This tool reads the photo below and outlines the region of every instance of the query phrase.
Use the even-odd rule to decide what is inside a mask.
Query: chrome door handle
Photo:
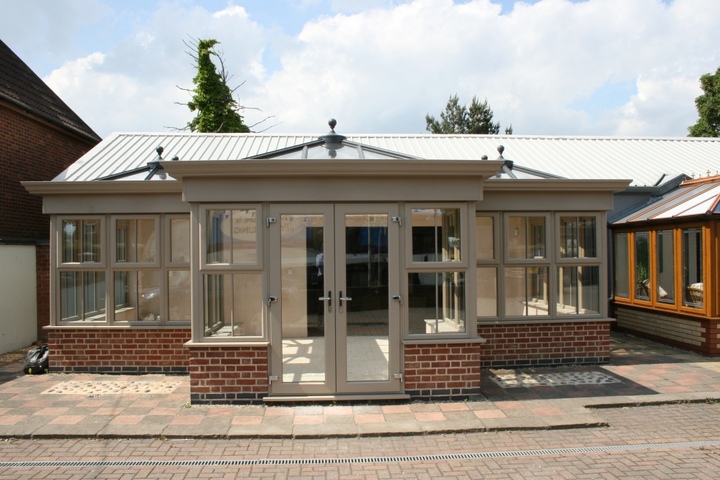
[[[340,290],[338,299],[339,301],[339,308],[342,308],[342,304],[343,300],[346,301],[352,301],[352,298],[350,297],[343,296],[343,292],[341,291]]]
[[[321,297],[318,298],[319,301],[327,301],[328,303],[328,312],[331,312],[332,310],[332,292],[330,291],[329,290],[327,296]]]

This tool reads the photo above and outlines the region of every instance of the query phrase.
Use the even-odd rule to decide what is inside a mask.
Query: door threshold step
[[[302,396],[298,395],[286,396],[268,396],[263,398],[264,403],[299,402],[342,402],[365,401],[408,401],[411,399],[410,395],[404,394],[336,394],[334,395],[310,395]]]

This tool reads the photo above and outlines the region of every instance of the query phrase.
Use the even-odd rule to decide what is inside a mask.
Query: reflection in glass
[[[168,276],[167,284],[168,283],[169,316],[168,321],[190,321],[191,317],[191,307],[190,274],[190,270],[173,270],[167,272]]]
[[[101,262],[101,224],[100,220],[63,220],[60,233],[61,237],[62,263],[82,263]]]
[[[497,269],[494,267],[478,267],[476,271],[477,279],[477,315],[480,317],[492,317],[497,316]]]
[[[702,308],[704,303],[703,257],[702,236],[702,228],[688,228],[682,230],[682,249],[683,287],[685,291],[685,295],[683,305],[696,308]]]
[[[115,300],[115,321],[157,321],[161,320],[162,297],[160,287],[160,272],[155,270],[145,271],[117,271],[113,273]]]
[[[170,221],[170,261],[173,263],[186,263],[190,261],[190,222],[189,218],[172,218]]]
[[[572,216],[572,217],[560,217],[560,249],[562,258],[593,258],[597,257],[595,216]]]
[[[116,262],[139,263],[152,263],[156,261],[157,247],[155,228],[156,223],[154,219],[118,219],[115,223],[116,245]]]
[[[282,312],[282,354],[283,370],[282,379],[284,383],[324,382],[326,374],[325,345],[325,300],[319,300],[325,296],[324,215],[285,214],[280,217],[281,244],[280,249]]]
[[[599,313],[600,304],[599,291],[599,267],[593,266],[571,266],[558,268],[558,288],[559,296],[557,308],[559,314],[595,314]]]
[[[241,209],[227,210],[208,210],[206,221],[206,239],[207,243],[206,262],[211,263],[257,264],[257,221],[255,209]]]
[[[76,321],[80,320],[95,321],[106,321],[105,297],[105,273],[101,271],[86,271],[82,272],[64,271],[60,273],[60,309],[62,321]]]
[[[465,331],[466,324],[465,320],[464,273],[460,272],[429,272],[427,273],[410,273],[409,278],[409,330],[411,334],[456,333]]]
[[[661,230],[657,232],[657,261],[656,265],[657,279],[657,298],[659,302],[675,304],[674,285],[675,281],[673,236],[673,230]]]
[[[650,269],[649,232],[635,232],[635,269],[636,293],[636,298],[650,300],[649,292],[650,282]]]
[[[456,262],[461,260],[460,240],[461,236],[460,209],[451,208],[445,209],[428,208],[424,209],[416,208],[412,210],[411,222],[412,226],[412,254],[413,262]]]
[[[478,259],[494,259],[494,217],[486,216],[477,216],[475,220],[476,236],[476,254]]]
[[[210,274],[204,276],[203,287],[205,303],[204,322],[204,330],[205,336],[221,337],[226,336],[262,336],[262,315],[263,311],[262,292],[262,275],[258,273],[243,273],[241,274]]]
[[[508,255],[510,259],[522,259],[545,258],[546,254],[546,234],[545,217],[524,217],[512,216],[508,218]]]
[[[619,233],[615,235],[614,264],[614,288],[616,296],[628,298],[630,290],[629,287],[630,283],[629,278],[629,237],[628,233]]]
[[[548,267],[507,267],[505,271],[505,302],[506,316],[544,316],[549,314],[548,309]]]
[[[347,214],[345,218],[345,256],[346,297],[353,299],[344,303],[346,316],[347,366],[347,381],[385,381],[389,379],[388,345],[389,339],[388,244],[388,216],[384,214]]]

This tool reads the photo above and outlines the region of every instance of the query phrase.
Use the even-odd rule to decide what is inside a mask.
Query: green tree
[[[426,129],[434,134],[497,134],[500,130],[500,123],[493,123],[493,112],[486,100],[481,103],[474,95],[469,106],[460,105],[458,95],[456,94],[449,98],[445,109],[440,115],[440,122],[430,115],[426,115]],[[505,131],[512,133],[511,127]]]
[[[701,87],[704,93],[696,98],[695,102],[699,117],[698,121],[695,124],[688,128],[690,137],[720,137],[720,67],[714,74],[706,74],[701,76],[700,81]]]
[[[195,85],[192,100],[186,104],[192,112],[197,111],[197,115],[188,123],[187,128],[194,132],[213,133],[247,133],[251,130],[244,122],[243,117],[239,112],[240,108],[233,96],[234,90],[229,87],[227,74],[225,70],[222,56],[213,49],[219,42],[213,39],[204,39],[197,42],[197,51],[196,62],[197,74],[193,80]],[[212,56],[216,57],[220,65],[220,72],[218,72],[215,64],[212,60]]]

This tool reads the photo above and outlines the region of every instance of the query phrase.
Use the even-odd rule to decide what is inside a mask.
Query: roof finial
[[[334,129],[337,124],[337,123],[336,119],[332,118],[328,121],[328,125],[330,126],[332,132],[334,132]]]
[[[504,159],[503,154],[505,147],[502,145],[498,145],[497,150],[499,154],[498,160],[499,159]]]

